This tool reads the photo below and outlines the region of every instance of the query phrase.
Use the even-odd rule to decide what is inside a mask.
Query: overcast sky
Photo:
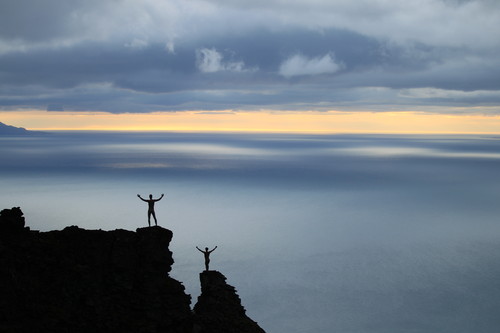
[[[447,112],[500,114],[500,3],[496,0],[424,0],[410,2],[394,0],[253,0],[142,0],[73,0],[3,0],[0,4],[0,110],[49,110],[127,112],[202,110],[337,110],[383,111],[414,110]]]

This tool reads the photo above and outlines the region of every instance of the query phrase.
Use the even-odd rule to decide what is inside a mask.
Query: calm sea
[[[159,224],[175,232],[171,247],[175,261],[171,275],[182,281],[195,302],[199,292],[198,274],[203,268],[203,257],[194,247],[218,247],[212,255],[211,267],[226,275],[230,284],[236,287],[249,316],[256,321],[269,333],[394,332],[430,333],[497,332],[500,325],[500,175],[500,136],[299,135],[293,134],[267,134],[51,132],[44,135],[24,137],[0,137],[0,209],[20,206],[31,229],[46,231],[77,224],[81,228],[110,230],[120,228],[131,230],[147,225],[147,205],[136,196],[166,196],[155,205]]]

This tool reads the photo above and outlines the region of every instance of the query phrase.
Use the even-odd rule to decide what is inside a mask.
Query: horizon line
[[[425,113],[417,111],[356,112],[331,111],[318,113],[309,111],[277,113],[269,111],[254,112],[212,113],[187,112],[179,113],[151,113],[147,114],[129,113],[121,114],[99,113],[62,113],[42,111],[0,112],[0,117],[4,123],[34,131],[116,131],[139,132],[156,132],[255,133],[292,133],[315,134],[477,134],[496,135],[500,134],[500,115],[470,114],[447,114]]]

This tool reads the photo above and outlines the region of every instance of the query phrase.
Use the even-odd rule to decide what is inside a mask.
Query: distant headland
[[[0,135],[17,136],[22,136],[34,134],[45,134],[45,132],[37,131],[31,131],[21,127],[17,127],[8,125],[1,122],[0,123]]]
[[[19,207],[0,211],[0,319],[0,332],[123,332],[127,333],[154,332],[177,333],[265,333],[259,325],[247,316],[234,287],[227,284],[225,275],[216,271],[204,271],[200,273],[201,294],[191,310],[191,296],[186,294],[182,283],[168,276],[174,261],[169,246],[173,236],[172,231],[158,226],[139,228],[134,232],[121,229],[110,231],[82,229],[74,225],[58,231],[42,232],[30,230]]]

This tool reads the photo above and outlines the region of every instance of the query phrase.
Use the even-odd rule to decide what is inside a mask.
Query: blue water
[[[21,207],[31,228],[44,231],[75,225],[89,229],[134,229],[147,225],[147,205],[136,197],[167,195],[156,206],[159,224],[175,232],[171,246],[175,261],[171,275],[183,282],[194,303],[199,293],[198,274],[203,268],[203,257],[194,247],[219,247],[212,255],[211,268],[221,271],[237,289],[249,316],[258,322],[268,333],[393,332],[496,332],[500,326],[500,225],[498,221],[500,214],[500,136],[425,136],[160,133],[51,132],[45,135],[29,137],[0,137],[0,208]]]

